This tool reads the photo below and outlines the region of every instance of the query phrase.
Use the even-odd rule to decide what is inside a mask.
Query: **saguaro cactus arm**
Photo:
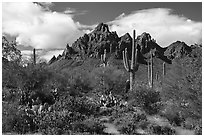
[[[135,30],[133,30],[133,35],[132,48],[132,52],[131,65],[131,70],[134,70],[135,62]]]
[[[163,78],[166,74],[166,65],[164,61],[163,66]]]
[[[127,49],[126,47],[124,52],[123,50],[123,62],[125,69],[129,72],[130,72],[130,68],[129,59],[127,51]]]
[[[134,81],[135,75],[135,73],[138,69],[139,65],[137,59],[138,55],[137,57],[137,47],[135,45],[135,29],[133,32],[133,37],[132,48],[132,52],[131,63],[129,63],[128,55],[127,51],[127,47],[125,50],[124,52],[123,50],[123,61],[125,69],[130,73],[130,89],[132,92],[133,88]]]
[[[33,52],[33,63],[35,66],[36,62],[36,49],[34,47]]]
[[[137,44],[136,42],[136,46],[135,49],[136,47],[135,51],[135,55],[134,53],[135,57],[135,62],[133,68],[134,71],[137,71],[139,67],[138,60],[138,53]]]
[[[104,68],[107,64],[107,60],[106,53],[106,48],[104,51],[104,54],[101,55],[101,61],[103,62]]]
[[[150,60],[151,64],[151,68],[150,66],[151,72],[150,70],[150,75],[151,81],[150,79],[151,83],[151,89],[153,86],[153,56],[152,51],[150,51],[151,61]]]

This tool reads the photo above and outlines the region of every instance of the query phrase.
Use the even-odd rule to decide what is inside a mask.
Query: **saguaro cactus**
[[[106,48],[104,51],[104,54],[101,55],[101,61],[103,62],[103,66],[106,67],[107,65],[107,61],[106,52]]]
[[[163,79],[166,74],[166,65],[164,61],[163,66]]]
[[[148,82],[150,88],[151,86],[150,73],[150,62],[146,62],[148,63]]]
[[[150,60],[150,64],[151,62],[150,67],[150,83],[152,84],[150,86],[152,89],[153,85],[153,55],[151,50],[150,52],[150,57],[151,55]]]
[[[123,61],[125,69],[130,73],[130,91],[134,90],[133,89],[133,84],[135,76],[135,72],[137,71],[139,66],[137,58],[137,54],[138,50],[137,51],[137,46],[134,45],[136,45],[135,38],[135,30],[133,30],[133,35],[132,50],[131,65],[129,61],[129,56],[127,52],[127,48],[126,47],[124,52],[123,50]]]
[[[35,47],[33,50],[33,63],[35,66],[36,62],[36,56]]]
[[[114,52],[113,51],[112,47],[113,48],[112,44],[110,44],[110,45],[110,53]]]
[[[155,77],[158,82],[158,72],[157,72]]]
[[[146,62],[148,63],[148,83],[150,88],[154,87],[153,86],[153,56],[151,50],[150,52],[150,62]],[[157,79],[157,76],[156,77]]]

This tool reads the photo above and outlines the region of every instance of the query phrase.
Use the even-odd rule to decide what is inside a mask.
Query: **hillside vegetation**
[[[15,47],[15,43],[8,42],[4,36],[2,39],[2,50],[3,54],[2,61],[2,130],[3,134],[43,134],[56,135],[66,134],[70,135],[120,134],[136,135],[183,134],[202,134],[202,49],[201,45],[194,45],[188,46],[183,42],[177,41],[165,48],[160,47],[152,37],[147,33],[140,34],[136,39],[138,54],[137,53],[139,67],[135,74],[135,78],[133,82],[133,90],[129,90],[127,81],[130,77],[123,64],[123,52],[126,48],[130,59],[132,55],[132,44],[133,39],[128,33],[121,37],[118,37],[116,32],[110,32],[106,24],[100,23],[93,32],[86,34],[75,41],[72,46],[67,45],[63,53],[57,57],[53,57],[47,64],[30,64],[26,67],[21,65],[21,57],[20,52]],[[153,64],[153,86],[150,88],[148,73],[148,65],[151,60],[151,55]],[[106,54],[106,59],[102,60],[100,56]],[[163,63],[165,63],[165,76],[163,73]]]

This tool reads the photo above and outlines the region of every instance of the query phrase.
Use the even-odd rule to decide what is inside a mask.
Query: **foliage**
[[[137,129],[141,129],[150,134],[174,134],[174,130],[169,127],[159,125],[151,123],[148,119],[148,115],[159,115],[166,118],[172,126],[182,126],[187,129],[195,130],[196,134],[202,134],[202,86],[202,78],[201,74],[202,66],[201,51],[198,47],[193,49],[191,54],[182,58],[173,60],[172,64],[168,66],[167,74],[157,86],[154,82],[154,88],[148,88],[145,76],[146,74],[145,66],[141,65],[136,76],[135,84],[132,92],[125,92],[126,81],[128,76],[124,70],[121,62],[119,67],[110,62],[108,66],[104,67],[100,67],[99,61],[93,60],[77,62],[68,60],[69,64],[64,59],[62,70],[53,70],[45,65],[32,65],[25,67],[20,66],[18,62],[10,61],[3,59],[2,73],[3,83],[2,94],[3,98],[2,111],[2,129],[3,133],[8,132],[13,132],[17,134],[37,133],[46,134],[104,134],[103,129],[103,123],[99,120],[101,116],[111,116],[111,120],[118,126],[122,134],[140,134]],[[28,116],[25,112],[26,104],[20,105],[19,99],[22,92],[28,93],[30,97],[36,98],[38,95],[43,102],[48,102],[52,109],[41,114],[31,115]],[[127,106],[115,106],[109,109],[108,113],[100,113],[100,96],[110,90],[115,98],[121,101],[127,100]],[[58,90],[59,98],[55,100],[51,92],[54,88]],[[155,67],[159,69],[159,65]]]
[[[19,63],[21,59],[21,54],[20,49],[19,51],[16,47],[17,45],[15,41],[9,42],[4,35],[3,37],[2,35],[2,54],[3,58],[7,59],[8,60],[13,62],[17,62]]]
[[[136,91],[135,90],[133,94],[132,92],[131,98],[135,100],[134,101],[135,105],[140,107],[144,110],[149,114],[154,114],[158,113],[161,107],[161,98],[160,93],[155,91],[156,90],[150,89],[146,89],[148,88],[140,87],[142,88],[137,88]]]
[[[103,93],[107,91],[111,91],[113,94],[120,95],[124,94],[125,88],[125,80],[126,82],[125,76],[123,71],[116,68],[112,66],[109,66],[105,68],[97,68],[92,71],[90,75],[91,75],[92,80],[91,82],[93,86],[96,91],[101,92]]]

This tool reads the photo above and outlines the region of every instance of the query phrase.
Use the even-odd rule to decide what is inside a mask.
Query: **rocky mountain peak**
[[[145,32],[144,32],[136,38],[140,41],[151,41],[151,35],[149,33]]]
[[[192,50],[191,47],[188,46],[185,42],[177,41],[175,42],[170,45],[169,45],[164,53],[164,55],[168,57],[168,58],[172,60],[172,59],[177,58],[183,57],[184,55],[188,55],[191,51]]]
[[[124,34],[126,35],[121,36],[121,41],[127,41],[125,42],[129,41],[127,42],[132,41],[132,38],[129,33]]]
[[[48,63],[49,64],[51,64],[57,60],[57,57],[56,59],[55,54],[50,60]]]
[[[137,40],[138,48],[142,54],[146,54],[147,53],[151,51],[149,50],[153,50],[159,52],[163,52],[163,49],[158,45],[154,39],[152,39],[151,35],[149,33],[145,32],[141,33],[143,34],[137,36]]]
[[[110,32],[109,29],[108,25],[103,23],[99,23],[101,24],[98,24],[96,28],[94,29],[95,33],[96,31],[99,32]]]
[[[92,32],[88,34],[83,34],[85,35],[81,37],[75,41],[72,45],[72,47],[74,50],[75,51],[82,56],[88,56],[95,57],[99,55],[99,56],[103,53],[104,49],[107,49],[107,53],[115,51],[116,47],[118,44],[119,38],[116,32],[110,32],[107,24],[101,23],[92,31]]]

